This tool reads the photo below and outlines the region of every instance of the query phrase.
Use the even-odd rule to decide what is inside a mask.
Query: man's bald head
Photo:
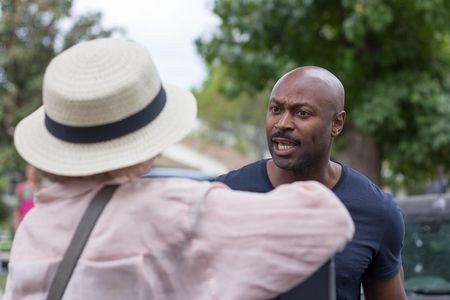
[[[276,165],[283,169],[299,170],[306,167],[310,163],[316,161],[324,162],[329,160],[333,138],[339,135],[343,129],[346,113],[344,109],[344,87],[337,77],[327,70],[323,68],[311,66],[307,66],[294,69],[279,79],[272,91],[266,116],[266,132],[269,148]],[[293,151],[287,156],[287,148]]]
[[[272,97],[278,95],[279,90],[283,89],[284,94],[289,93],[287,94],[297,93],[300,91],[310,93],[316,98],[318,97],[334,107],[335,112],[339,112],[344,109],[345,95],[344,87],[338,78],[333,74],[324,68],[313,66],[303,66],[295,69],[287,73],[279,79],[272,89]]]

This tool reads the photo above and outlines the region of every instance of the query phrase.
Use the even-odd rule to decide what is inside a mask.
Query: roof
[[[401,209],[405,220],[405,222],[422,223],[433,223],[450,222],[450,194],[428,194],[405,197],[396,199],[396,201]]]

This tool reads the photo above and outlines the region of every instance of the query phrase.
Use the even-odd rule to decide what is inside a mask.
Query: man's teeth
[[[293,146],[288,144],[284,144],[278,143],[278,149],[281,150],[287,150],[293,147]]]

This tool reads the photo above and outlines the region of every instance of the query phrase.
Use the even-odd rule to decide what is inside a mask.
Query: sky
[[[206,76],[206,71],[204,63],[196,51],[194,42],[196,38],[211,35],[219,24],[219,19],[211,13],[212,0],[79,0],[75,0],[73,10],[74,14],[79,14],[90,11],[99,11],[103,13],[102,25],[106,27],[120,27],[126,30],[126,37],[139,43],[148,49],[160,74],[162,81],[174,84],[187,89],[200,86]]]

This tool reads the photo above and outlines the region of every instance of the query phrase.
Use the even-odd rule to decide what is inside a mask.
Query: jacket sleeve
[[[232,191],[221,184],[217,183],[205,194],[203,199],[199,202],[192,246],[192,257],[205,261],[209,268],[204,275],[212,278],[209,288],[213,291],[216,287],[217,294],[211,296],[215,299],[270,299],[303,281],[327,261],[332,255],[341,250],[353,238],[354,226],[349,213],[337,197],[328,189],[321,184],[310,181],[283,185],[266,194]]]

